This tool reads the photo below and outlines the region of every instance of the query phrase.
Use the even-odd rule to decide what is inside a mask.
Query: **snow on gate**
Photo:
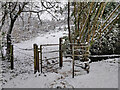
[[[37,44],[34,44],[34,73],[41,71],[41,73],[44,72],[57,72],[57,70],[61,68],[63,65],[63,53],[62,44],[63,46],[62,42],[62,38],[59,39],[59,44],[44,44],[40,45],[40,48],[38,48]],[[68,55],[71,56],[72,56],[72,76],[74,79],[74,72],[77,70],[74,70],[74,66],[77,65],[75,66],[79,66],[80,68],[80,64],[78,64],[76,65],[76,63],[74,62],[78,61],[80,60],[75,60],[75,57],[80,57],[82,62],[84,62],[85,65],[86,66],[82,67],[82,68],[86,70],[88,74],[89,72],[89,65],[90,59],[87,57],[89,57],[88,44],[82,44],[84,43],[78,44],[74,43],[70,43],[71,46],[72,44],[72,55]],[[40,60],[40,71],[39,68],[39,58]],[[77,50],[79,49],[83,52],[81,53],[79,53],[81,51]],[[75,52],[79,52],[77,53]],[[40,58],[38,57],[40,56]],[[58,59],[59,57],[59,61]],[[39,54],[40,52],[40,55]]]
[[[39,73],[39,63],[38,65],[39,61],[40,59],[40,68],[41,74],[43,72],[54,71],[54,72],[60,67],[62,67],[62,60],[63,62],[62,57],[62,53],[61,46],[62,48],[61,40],[62,40],[60,37],[60,43],[58,44],[44,44],[40,45],[40,48],[38,48],[37,44],[34,44],[34,72],[35,74],[38,70]],[[59,67],[57,66],[59,63]],[[59,61],[58,59],[59,57]]]

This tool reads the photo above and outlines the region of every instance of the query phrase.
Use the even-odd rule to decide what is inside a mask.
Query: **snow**
[[[95,62],[90,64],[91,67],[90,72],[90,73],[85,75],[77,76],[73,79],[69,78],[66,78],[66,82],[67,81],[72,85],[77,88],[84,88],[82,87],[89,88],[117,88],[118,86],[118,73],[117,75],[118,69],[117,64],[111,64],[110,66],[110,63],[102,61],[100,62]]]
[[[92,57],[109,57],[120,56],[120,55],[113,54],[111,55],[92,55]]]
[[[54,43],[54,44],[59,43],[59,38],[65,35],[65,36],[68,34],[67,31],[62,31],[54,30],[56,31],[48,32],[48,33],[44,35],[44,34],[30,40],[21,42],[21,43],[14,44],[14,55],[15,61],[14,59],[15,68],[13,71],[6,67],[9,66],[7,61],[4,61],[3,63],[4,68],[3,79],[3,83],[2,87],[5,88],[118,88],[118,62],[120,59],[120,58],[110,59],[103,61],[94,62],[90,63],[90,71],[88,75],[85,70],[79,67],[76,67],[75,65],[75,70],[79,70],[81,72],[75,72],[75,76],[76,77],[72,78],[72,63],[71,58],[63,58],[64,62],[63,63],[63,67],[61,68],[60,69],[58,64],[54,65],[52,69],[43,69],[43,73],[38,73],[34,74],[33,67],[34,69],[33,52],[33,44],[35,43],[39,45],[43,44],[47,44]],[[48,57],[55,56],[58,54],[44,54],[43,58],[44,57]],[[49,50],[53,50],[59,48],[57,47],[49,47]],[[27,49],[32,49],[30,50],[23,50],[20,48]],[[51,65],[46,65],[46,68],[50,66]],[[54,61],[58,62],[58,58]],[[44,50],[48,50],[46,47]]]
[[[39,73],[35,75],[30,75],[26,76],[25,74],[24,78],[27,77],[25,80],[21,80],[21,77],[23,77],[23,75],[16,78],[12,80],[4,86],[7,88],[39,88],[54,88],[58,87],[65,88],[117,88],[118,86],[118,67],[116,63],[108,63],[114,59],[108,59],[107,61],[103,61],[91,63],[90,65],[91,67],[90,72],[91,73],[87,74],[81,69],[81,70],[80,74],[76,75],[75,78],[72,78],[71,70],[69,64],[70,66],[70,62],[68,63],[64,63],[64,67],[58,71],[60,72],[58,73],[53,73],[55,72],[49,73],[50,72],[43,74]]]
[[[9,87],[14,88],[41,88],[48,87],[48,85],[46,84],[52,82],[56,79],[58,78],[56,77],[60,76],[55,74],[55,73],[48,73],[46,76],[42,74],[39,75],[41,76],[37,75],[29,75],[27,78],[29,79],[25,80],[21,80],[21,76],[17,77],[18,78],[12,81],[10,81],[10,83],[5,87],[7,88],[11,88]],[[47,83],[46,82],[47,80]]]
[[[41,20],[50,20],[51,21],[52,20],[52,16],[46,12],[44,12],[41,16]]]

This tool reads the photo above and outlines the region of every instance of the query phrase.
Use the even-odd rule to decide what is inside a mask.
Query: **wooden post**
[[[39,56],[38,45],[37,47],[37,69],[39,73]]]
[[[39,56],[38,49],[38,45],[36,45],[36,71],[40,72],[39,71]]]
[[[13,45],[10,45],[10,58],[11,66],[11,70],[15,69],[14,68],[14,64],[13,51]]]
[[[72,78],[74,78],[74,44],[72,48],[72,55],[73,53],[72,57],[73,55],[72,67]]]
[[[34,49],[34,75],[37,71],[37,70],[36,66],[37,68],[36,62],[37,56],[36,58],[37,53],[35,52],[37,52],[36,47],[37,49],[37,44],[35,44],[33,45]]]
[[[41,67],[41,74],[42,72],[42,45],[40,45],[40,55]]]
[[[59,67],[62,67],[63,66],[63,62],[62,51],[62,38],[59,38]]]

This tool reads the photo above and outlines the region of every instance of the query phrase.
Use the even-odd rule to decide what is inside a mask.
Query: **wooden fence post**
[[[38,45],[36,45],[36,71],[40,72],[39,71],[39,54],[38,49]]]
[[[41,74],[42,72],[42,45],[40,45],[40,55],[41,67]]]
[[[38,45],[37,47],[37,69],[39,73],[39,54]]]
[[[37,48],[37,44],[35,44],[33,45],[34,49],[34,75],[37,71],[37,67],[36,62],[37,56],[36,58],[37,53],[37,49],[35,48]]]
[[[73,53],[72,57],[73,55],[72,67],[72,78],[74,78],[74,44],[72,47],[72,55]]]
[[[62,67],[63,66],[63,62],[62,49],[62,38],[59,38],[59,66]]]
[[[11,66],[11,70],[15,69],[14,68],[14,64],[13,51],[13,45],[10,45],[10,58]]]

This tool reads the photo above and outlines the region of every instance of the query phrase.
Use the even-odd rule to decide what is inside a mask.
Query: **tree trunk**
[[[9,61],[10,59],[10,51],[11,39],[11,35],[13,28],[15,20],[11,20],[10,26],[7,34],[7,57]]]
[[[68,34],[70,43],[71,43],[71,36],[70,25],[70,21],[69,23],[70,19],[70,2],[68,2],[68,31],[69,33]],[[70,49],[72,50],[72,46],[70,44]]]
[[[10,60],[10,51],[11,39],[11,35],[9,34],[7,34],[7,59]]]

